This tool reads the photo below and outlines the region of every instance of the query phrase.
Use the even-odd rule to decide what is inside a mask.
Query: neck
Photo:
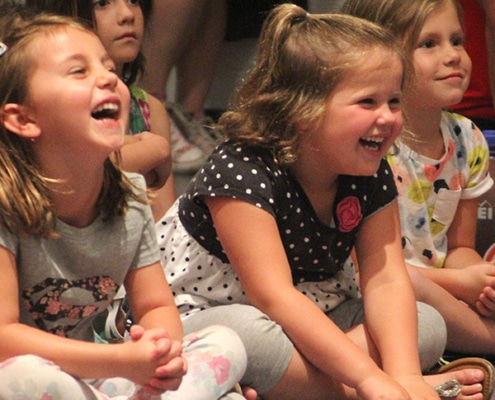
[[[337,184],[338,175],[334,174],[330,176],[324,173],[325,168],[319,168],[308,174],[301,170],[296,163],[291,169],[293,175],[304,191],[320,221],[325,224],[330,225],[332,217],[332,209],[337,189]]]
[[[401,140],[405,143],[412,149],[418,153],[433,158],[440,158],[444,152],[443,140],[440,129],[440,125],[442,109],[436,109],[417,107],[406,107],[405,112],[406,118],[405,131],[401,136]]]
[[[55,213],[59,219],[72,226],[82,228],[89,225],[94,221],[98,214],[97,203],[103,183],[104,172],[103,168],[96,170],[76,170],[72,169],[59,171],[55,174],[46,175],[54,178],[59,182],[53,184],[52,198],[54,203]]]

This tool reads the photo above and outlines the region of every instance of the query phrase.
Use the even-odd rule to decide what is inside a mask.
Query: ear
[[[3,106],[1,114],[1,122],[5,128],[11,132],[28,139],[35,139],[40,136],[41,130],[36,122],[29,114],[24,106],[16,103],[8,103]]]

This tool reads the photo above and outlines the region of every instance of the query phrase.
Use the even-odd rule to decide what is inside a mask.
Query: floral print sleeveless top
[[[131,98],[129,134],[132,135],[142,132],[146,131],[150,131],[150,113],[148,101],[148,95],[146,91],[135,85],[133,85],[129,88],[130,90]]]

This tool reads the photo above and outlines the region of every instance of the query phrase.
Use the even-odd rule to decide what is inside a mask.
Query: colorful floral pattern
[[[40,329],[61,336],[67,337],[69,332],[83,319],[102,311],[108,306],[118,289],[116,282],[108,276],[94,277],[78,280],[48,278],[33,287],[23,291],[22,296],[27,308],[36,324]],[[68,300],[80,297],[92,300],[87,304],[76,304]],[[87,296],[80,296],[83,292]],[[75,292],[79,294],[70,295]]]
[[[447,253],[447,233],[454,217],[460,200],[476,198],[490,189],[493,180],[488,176],[489,160],[489,149],[481,131],[468,119],[452,113],[444,112],[441,121],[441,128],[446,150],[444,155],[437,161],[420,155],[401,142],[398,143],[399,153],[388,155],[388,160],[394,173],[399,194],[399,207],[405,257],[408,262],[414,265],[426,267],[442,267]]]
[[[150,131],[151,124],[150,123],[150,111],[148,101],[148,96],[147,92],[135,85],[130,87],[131,98],[130,121],[129,132],[130,136],[131,135],[146,131]]]
[[[240,395],[228,394],[245,373],[247,356],[241,341],[230,329],[218,326],[212,326],[185,337],[183,342],[184,354],[188,363],[188,373],[183,379],[181,386],[177,391],[165,393],[161,396],[152,396],[142,392],[141,387],[126,379],[120,378],[113,378],[102,380],[79,380],[61,370],[56,364],[36,356],[29,355],[12,358],[0,363],[0,399],[7,399],[78,400],[131,400],[144,399],[165,400],[238,399]]]

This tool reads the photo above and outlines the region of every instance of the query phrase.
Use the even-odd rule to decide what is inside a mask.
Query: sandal
[[[469,368],[482,370],[484,374],[484,378],[482,382],[482,388],[483,400],[489,400],[492,394],[494,388],[495,368],[492,363],[485,359],[477,357],[468,357],[455,360],[444,365],[433,371],[432,374],[437,374],[455,371]],[[440,397],[447,398],[456,397],[460,392],[462,385],[456,380],[450,380],[436,387],[435,388]]]

